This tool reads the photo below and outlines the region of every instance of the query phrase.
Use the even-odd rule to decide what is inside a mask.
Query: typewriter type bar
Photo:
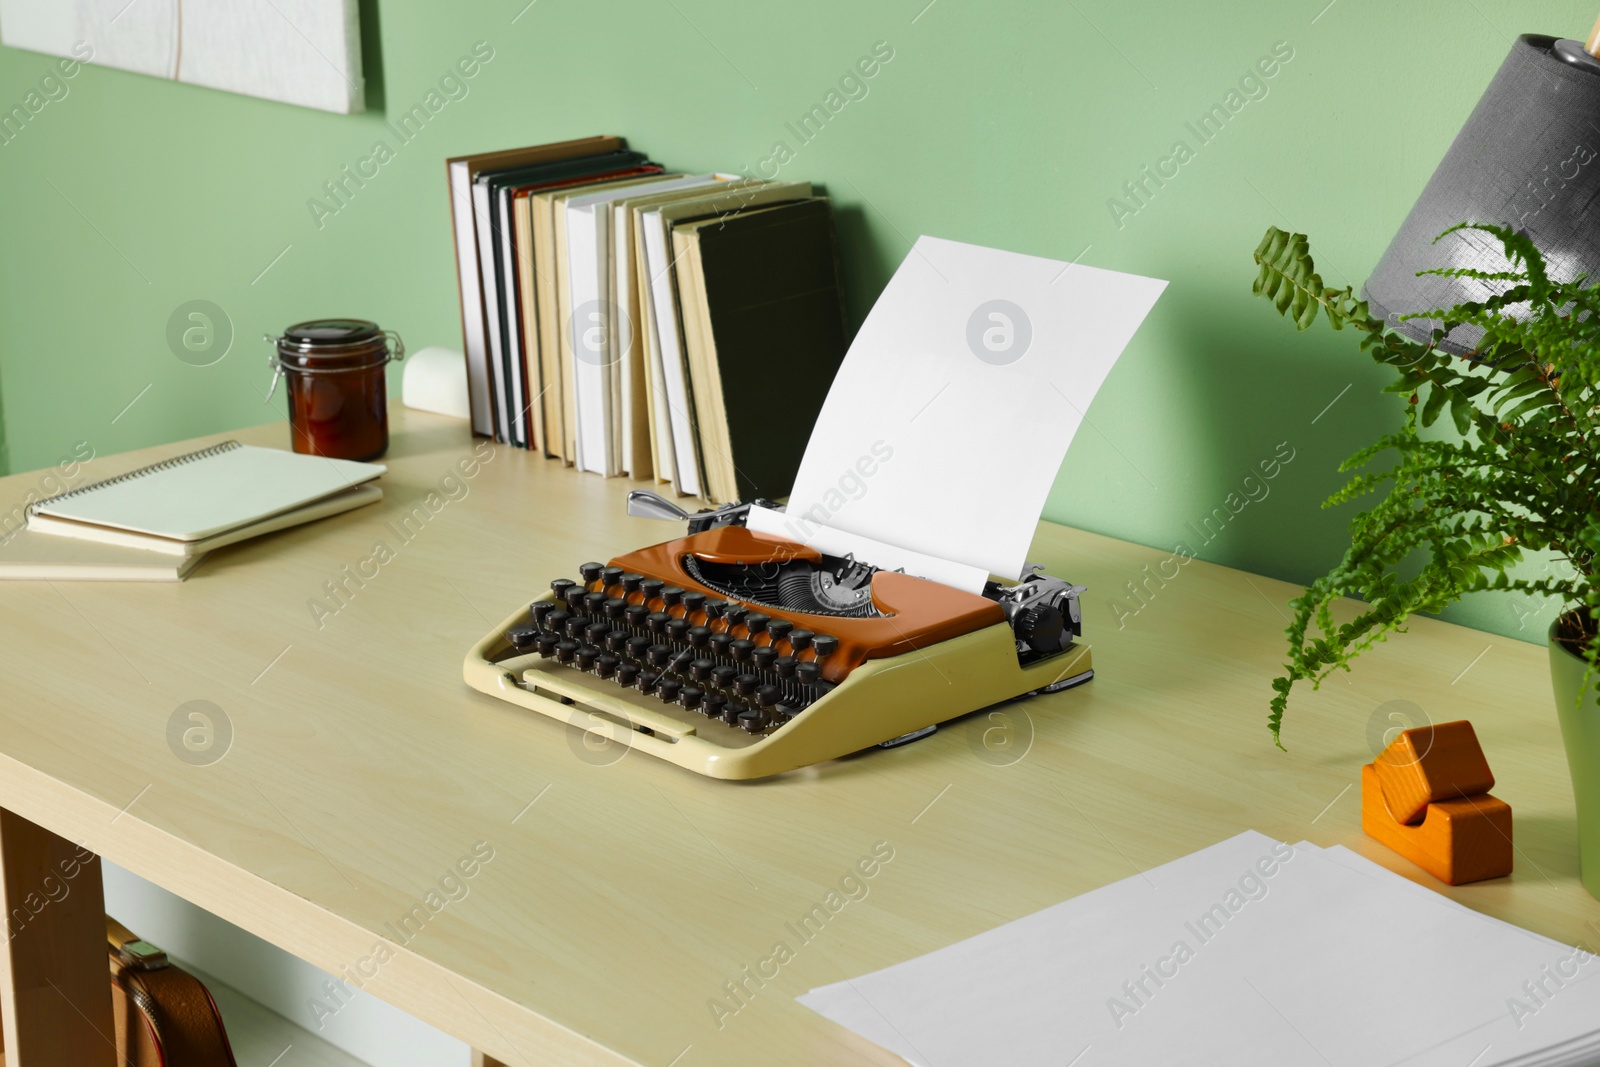
[[[1078,644],[1077,588],[1037,573],[1010,587],[991,583],[982,596],[848,559],[830,558],[800,543],[748,531],[737,520],[716,524],[703,516],[690,517],[690,535],[622,556],[606,564],[587,562],[481,640],[466,658],[465,679],[475,688],[713,777],[733,780],[763,777],[886,744],[986,706],[1036,692],[1068,688],[1093,676],[1088,648]]]

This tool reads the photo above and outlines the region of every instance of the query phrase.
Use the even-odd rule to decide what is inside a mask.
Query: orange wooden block
[[[1414,824],[1422,819],[1425,808],[1431,803],[1485,794],[1494,786],[1494,779],[1470,721],[1463,720],[1403,731],[1375,760],[1378,779],[1389,808],[1401,823]]]
[[[1511,806],[1487,793],[1427,803],[1422,820],[1413,826],[1401,822],[1387,804],[1375,763],[1362,766],[1362,827],[1369,835],[1448,884],[1458,885],[1509,874],[1513,866]]]

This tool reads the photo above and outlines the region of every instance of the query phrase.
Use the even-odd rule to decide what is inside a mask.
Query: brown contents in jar
[[[388,446],[385,364],[390,360],[403,358],[404,348],[397,335],[387,333],[370,321],[350,319],[328,319],[297,324],[276,339],[278,367],[286,382],[293,450],[300,453],[363,461],[382,457]],[[388,338],[394,336],[395,348],[391,355]]]

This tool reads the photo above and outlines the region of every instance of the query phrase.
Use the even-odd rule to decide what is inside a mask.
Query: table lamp
[[[1401,320],[1401,315],[1451,307],[1463,301],[1482,299],[1501,290],[1476,279],[1417,274],[1437,267],[1470,267],[1490,272],[1509,269],[1500,241],[1480,231],[1460,231],[1434,242],[1447,228],[1465,221],[1499,224],[1526,231],[1543,252],[1554,280],[1569,280],[1579,273],[1600,271],[1600,115],[1600,25],[1599,21],[1586,43],[1533,34],[1519,37],[1364,286],[1363,294],[1373,315],[1411,338],[1425,342],[1439,323],[1428,319]],[[1472,350],[1482,330],[1461,325],[1440,346],[1456,355]]]

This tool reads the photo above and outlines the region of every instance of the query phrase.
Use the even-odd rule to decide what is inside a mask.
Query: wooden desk
[[[624,516],[625,481],[575,475],[552,462],[501,447],[467,480],[456,467],[475,447],[460,422],[399,412],[384,504],[218,552],[182,585],[0,584],[5,640],[0,672],[0,808],[110,859],[336,975],[359,975],[365,989],[510,1064],[876,1064],[900,1062],[793,1003],[808,988],[907,959],[1253,827],[1277,838],[1346,845],[1476,908],[1568,942],[1600,943],[1600,905],[1579,887],[1572,800],[1541,647],[1425,620],[1318,694],[1299,694],[1286,728],[1287,755],[1273,749],[1265,726],[1268,681],[1281,660],[1282,609],[1295,587],[1200,562],[1189,562],[1118,629],[1108,602],[1170,554],[1056,526],[1041,526],[1031,558],[1090,589],[1084,605],[1098,676],[1091,685],[946,727],[929,739],[756,783],[713,782],[635,753],[611,764],[561,725],[466,689],[462,655],[509,608],[578,564],[675,536],[674,526]],[[1415,701],[1437,719],[1472,718],[1517,823],[1517,868],[1512,878],[1448,890],[1361,835],[1356,785],[1372,711],[1392,699]],[[232,750],[211,766],[191,766],[168,748],[168,720],[190,700],[213,701],[232,723]],[[880,841],[894,856],[808,941],[793,931]],[[494,855],[401,946],[393,931],[481,841]],[[218,437],[94,463],[92,477],[179,452]],[[745,976],[765,967],[779,941],[793,956],[760,985]],[[281,446],[287,433],[277,425],[224,436]],[[336,611],[313,612],[312,602],[341,580],[349,593]],[[8,854],[50,843],[6,823]],[[22,498],[37,476],[0,480],[0,502]],[[736,1013],[725,982],[751,992]],[[394,958],[370,962],[381,937]],[[372,574],[376,542],[391,550]]]

